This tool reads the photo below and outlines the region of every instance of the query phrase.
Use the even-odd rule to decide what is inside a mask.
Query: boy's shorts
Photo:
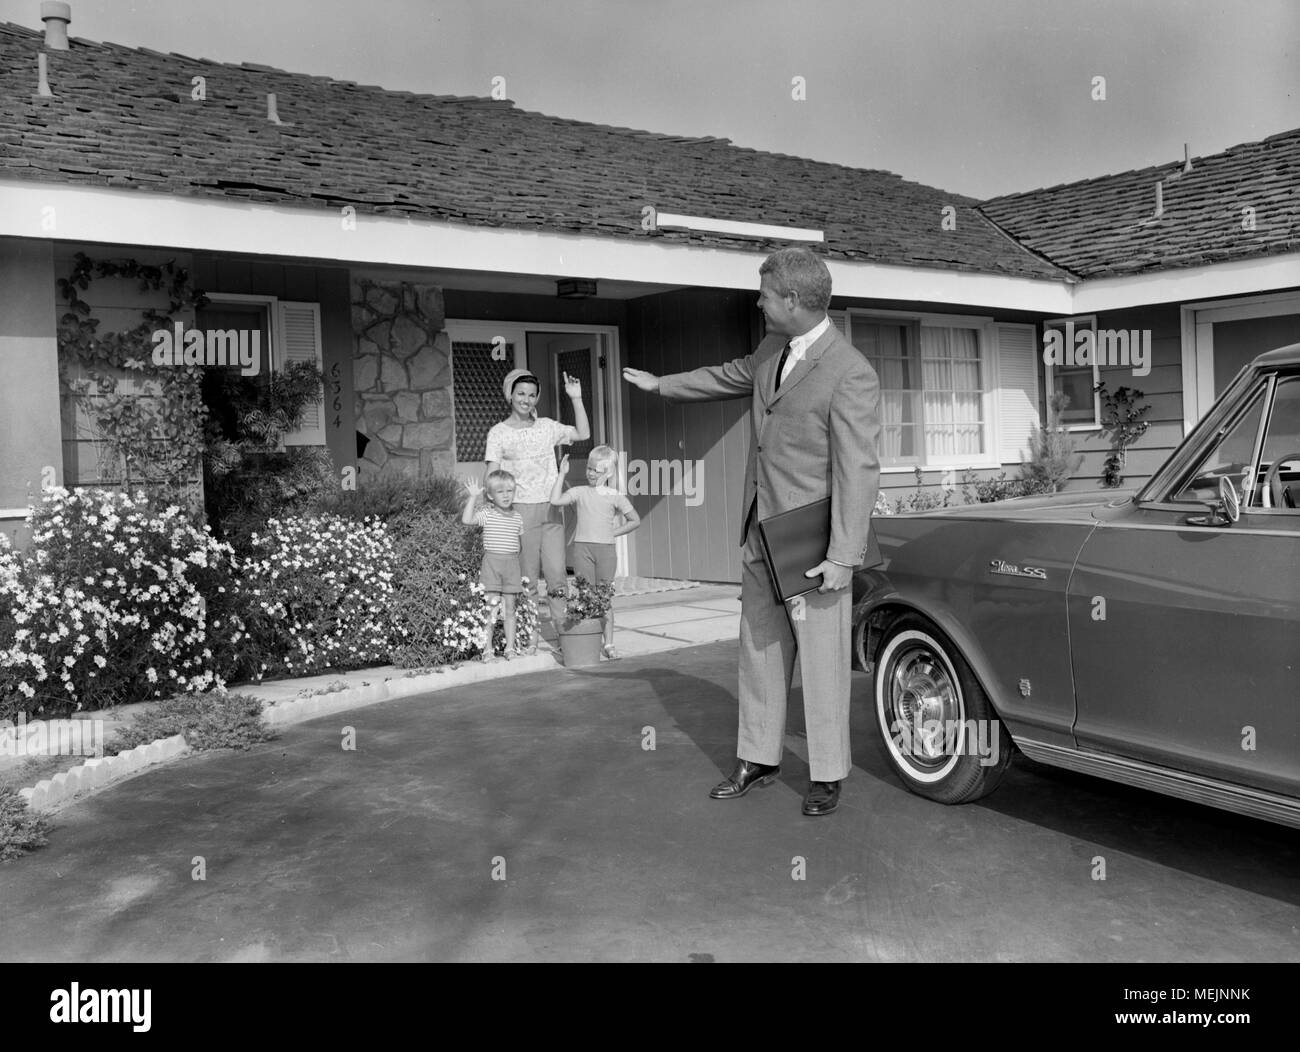
[[[523,590],[521,581],[522,577],[518,555],[489,552],[485,552],[480,573],[480,581],[487,593],[520,594]]]
[[[593,584],[610,583],[614,582],[617,566],[616,546],[611,543],[598,543],[574,541],[572,548],[572,561],[575,577],[580,576],[584,577]]]

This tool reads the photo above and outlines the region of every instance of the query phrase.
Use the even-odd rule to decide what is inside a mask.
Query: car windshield
[[[1250,469],[1263,407],[1263,387],[1255,393],[1246,409],[1221,431],[1218,440],[1212,443],[1190,471],[1185,474],[1168,499],[1177,502],[1205,503],[1217,499],[1220,478],[1227,475],[1240,490],[1248,487]]]

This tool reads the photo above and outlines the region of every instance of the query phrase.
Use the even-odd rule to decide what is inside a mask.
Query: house
[[[49,482],[84,486],[100,479],[94,442],[59,387],[56,286],[77,255],[183,266],[212,302],[189,322],[199,329],[257,331],[271,369],[299,357],[318,359],[328,377],[320,408],[289,441],[326,447],[340,471],[468,472],[481,466],[486,428],[504,416],[500,378],[520,364],[542,377],[543,413],[564,416],[559,375],[582,378],[596,440],[625,451],[627,488],[645,526],[620,542],[621,574],[738,581],[737,519],[748,437],[745,401],[672,406],[620,381],[624,364],[663,374],[746,354],[760,338],[756,269],[768,251],[797,241],[817,245],[834,276],[833,318],[883,377],[882,488],[900,493],[965,471],[1015,474],[1053,388],[1082,391],[1079,374],[1043,365],[1044,338],[1063,323],[1152,328],[1152,370],[1136,382],[1149,393],[1153,426],[1128,461],[1129,480],[1148,474],[1207,402],[1234,323],[1295,315],[1297,132],[1193,162],[1192,172],[1165,181],[1163,217],[1147,223],[1154,173],[1117,177],[1088,205],[1088,183],[980,202],[879,172],[740,148],[723,139],[684,138],[554,118],[493,99],[410,94],[317,77],[66,38],[65,5],[50,4],[45,33],[0,23],[0,364],[0,528],[17,535],[31,495]],[[95,282],[86,296],[103,327],[130,327],[158,298],[119,278]],[[1253,229],[1234,236],[1214,228],[1214,215],[1237,224],[1236,199],[1206,202],[1244,173],[1258,180]],[[1087,458],[1072,486],[1096,486],[1106,448],[1093,419],[1079,418]],[[575,450],[570,472],[579,479],[589,442]],[[1283,306],[1285,315],[1232,313]],[[1100,370],[1116,386],[1130,371]],[[359,461],[355,433],[370,439]],[[1195,212],[1195,233],[1179,225]]]
[[[1076,434],[1085,459],[1072,486],[1093,485],[1110,442],[1101,432],[1101,401],[1086,394],[1099,381],[1143,389],[1152,425],[1128,459],[1126,478],[1147,479],[1246,362],[1267,351],[1300,340],[1300,128],[1213,155],[994,199],[981,204],[979,211],[1021,244],[1068,271],[1075,279],[1070,316],[1043,320],[1047,326],[1144,337],[1152,348],[1146,371],[1094,362],[1069,369],[1044,365],[1045,391],[1075,394],[1062,420]]]

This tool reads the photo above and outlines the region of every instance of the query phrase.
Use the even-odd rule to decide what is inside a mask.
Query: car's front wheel
[[[1014,747],[1007,730],[998,719],[987,696],[956,647],[925,618],[908,614],[888,626],[875,661],[874,686],[877,721],[888,760],[910,791],[947,804],[970,802],[995,789],[1010,761]]]

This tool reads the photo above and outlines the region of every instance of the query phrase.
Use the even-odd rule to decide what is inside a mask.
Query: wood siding
[[[696,480],[701,501],[690,507],[684,493],[628,494],[644,523],[633,535],[636,573],[645,576],[737,583],[740,579],[739,531],[744,477],[749,448],[749,399],[679,404],[625,386],[627,397],[625,413],[628,460],[655,463],[697,461]],[[754,293],[691,289],[645,297],[628,302],[624,364],[663,375],[721,363],[749,354],[758,341]]]
[[[1099,374],[1111,393],[1123,385],[1143,391],[1143,401],[1152,406],[1144,418],[1151,424],[1148,430],[1129,450],[1123,472],[1123,488],[1139,486],[1149,479],[1183,438],[1181,339],[1181,316],[1177,303],[1097,313],[1097,330],[1151,330],[1151,367],[1148,375],[1136,377],[1130,367],[1099,367]],[[1081,464],[1065,488],[1070,491],[1103,489],[1102,479],[1105,459],[1114,447],[1111,433],[1093,430],[1073,432],[1077,451],[1084,455]]]

